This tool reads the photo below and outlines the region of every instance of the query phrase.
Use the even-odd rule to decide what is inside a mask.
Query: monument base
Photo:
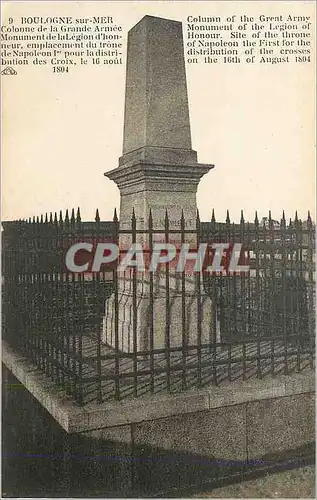
[[[212,301],[200,284],[200,294],[197,288],[197,284],[194,276],[185,278],[185,293],[182,294],[182,282],[181,277],[169,277],[169,298],[166,293],[167,289],[165,276],[160,275],[153,278],[153,290],[151,294],[149,276],[137,280],[135,294],[133,292],[133,281],[126,278],[118,278],[118,300],[116,305],[116,299],[114,294],[106,301],[105,314],[103,325],[103,342],[112,347],[116,348],[116,306],[118,316],[118,341],[117,348],[122,352],[134,353],[135,346],[137,351],[146,351],[152,349],[160,349],[169,347],[178,347],[209,343],[220,337],[220,330],[215,311],[212,306]],[[169,336],[167,330],[167,323],[169,327]]]

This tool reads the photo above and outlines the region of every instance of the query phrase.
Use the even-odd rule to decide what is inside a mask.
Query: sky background
[[[270,208],[274,218],[279,218],[284,208],[287,217],[293,217],[297,208],[300,217],[305,218],[309,208],[314,214],[315,186],[315,75],[313,63],[309,65],[186,65],[193,150],[197,150],[199,162],[215,164],[215,168],[202,179],[198,188],[197,201],[202,220],[209,220],[214,207],[217,219],[223,220],[228,207],[234,221],[238,220],[243,208],[246,220],[252,220],[257,209],[260,217],[267,215]],[[98,206],[102,220],[111,220],[115,206],[119,208],[119,192],[115,184],[104,176],[104,172],[117,166],[122,147],[125,73],[125,57],[123,66],[78,66],[68,74],[53,74],[51,67],[20,66],[16,77],[2,75],[2,219],[7,220],[26,218],[43,213],[80,207],[83,219],[92,220]],[[37,15],[86,17],[94,15],[111,15],[123,28],[123,51],[126,52],[126,33],[146,14],[182,21],[185,28],[187,15],[236,15],[278,14],[312,15],[314,19],[315,2],[88,2],[6,2],[2,8],[2,24],[6,17]]]

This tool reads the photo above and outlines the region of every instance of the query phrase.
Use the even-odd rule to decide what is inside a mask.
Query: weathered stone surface
[[[120,206],[120,228],[125,229],[131,228],[131,218],[134,211],[138,228],[147,228],[151,208],[154,225],[160,229],[164,229],[165,216],[167,211],[171,230],[180,226],[182,211],[186,222],[186,229],[194,229],[196,225],[197,208],[196,199],[196,194],[199,181],[213,166],[204,164],[188,165],[139,164],[133,166],[116,168],[104,174],[116,183],[120,190],[121,199]]]
[[[233,405],[250,401],[255,401],[264,399],[277,398],[285,395],[285,381],[283,377],[274,378],[268,377],[261,379],[253,378],[244,381],[240,380],[229,383],[225,386],[221,385],[218,387],[209,387],[208,391],[210,395],[210,408],[214,408],[222,406]]]
[[[175,148],[146,146],[129,153],[127,153],[119,158],[119,167],[124,167],[128,168],[132,166],[143,165],[153,165],[157,166],[161,165],[167,167],[171,165],[178,166],[188,165],[197,166],[197,152],[191,149],[187,150]]]
[[[183,328],[182,311],[181,281],[180,276],[170,276],[169,283],[169,290],[170,298],[167,318],[166,303],[166,283],[164,275],[155,275],[153,286],[153,300],[151,304],[149,278],[145,273],[144,279],[138,278],[136,285],[136,335],[137,349],[141,351],[150,349],[151,343],[151,323],[153,317],[153,349],[165,348],[165,333],[167,321],[170,326],[170,347],[176,347],[182,345],[182,339],[185,338],[187,345],[197,345],[198,331],[198,314],[197,297],[198,291],[195,277],[190,277],[185,280],[184,314],[185,328]],[[128,352],[133,352],[133,323],[134,319],[133,296],[133,289],[131,280],[119,279],[118,318],[118,335],[119,349]],[[201,282],[200,293],[200,315],[199,320],[201,327],[201,344],[210,342],[216,333],[212,331],[212,308],[210,299],[207,295]],[[115,299],[113,295],[106,303],[105,314],[103,325],[103,339],[108,345],[115,346]]]
[[[116,490],[121,493],[123,498],[129,497],[133,487],[133,466],[131,425],[124,425],[105,429],[97,429],[79,434],[79,437],[89,443],[91,452],[95,455],[94,466],[94,474],[98,479],[98,476],[108,482],[116,484]]]
[[[242,461],[246,460],[246,410],[245,405],[238,405],[238,406],[215,409],[188,414],[179,415],[172,418],[165,418],[134,424],[133,428],[134,442],[139,445],[146,444],[152,446],[158,446],[162,449],[184,452],[196,453],[207,457],[226,460],[236,460]]]
[[[41,372],[34,373],[33,366],[20,356],[16,356],[13,350],[3,343],[2,352],[3,363],[25,386],[30,392],[67,432],[72,433],[121,426],[138,422],[153,420],[180,415],[192,415],[196,412],[211,409],[237,407],[238,404],[255,403],[253,418],[251,411],[248,423],[252,435],[254,429],[254,437],[250,436],[250,443],[254,448],[258,421],[262,422],[263,417],[270,418],[270,413],[261,415],[261,404],[266,405],[265,401],[257,401],[264,398],[268,401],[272,401],[272,408],[282,407],[289,398],[281,398],[287,380],[289,389],[293,389],[294,405],[295,411],[286,409],[277,416],[280,422],[291,414],[296,426],[297,412],[299,423],[307,411],[307,421],[311,422],[313,407],[310,402],[314,392],[309,392],[315,378],[312,370],[302,373],[279,377],[275,379],[266,376],[263,380],[252,379],[244,382],[238,381],[216,387],[210,386],[199,390],[195,389],[172,394],[168,394],[163,392],[152,396],[150,394],[117,402],[108,401],[100,405],[96,403],[87,405],[82,408],[75,406],[70,398],[61,391],[56,389]],[[296,430],[307,439],[305,427]],[[307,434],[311,435],[311,427]],[[268,421],[268,426],[267,429],[272,424]],[[300,379],[302,383],[296,383]],[[304,400],[300,399],[303,394]],[[308,401],[308,407],[305,402]]]
[[[284,377],[285,381],[285,395],[291,395],[295,393],[314,392],[316,383],[315,378],[313,377],[308,378],[306,373],[298,373],[295,375],[294,373],[291,377],[287,376]]]
[[[196,194],[199,181],[214,165],[197,164],[197,153],[191,149],[191,138],[181,22],[146,16],[129,31],[128,44],[123,147],[123,155],[119,160],[119,167],[104,174],[119,186],[121,198],[120,207],[120,230],[131,230],[131,217],[134,212],[137,230],[147,230],[151,211],[154,230],[165,228],[165,216],[167,211],[170,230],[180,229],[182,213],[185,221],[185,230],[196,228],[197,205]],[[136,314],[132,306],[132,290],[127,293],[120,284],[119,297],[119,348],[128,352],[132,352],[133,314],[137,315],[137,346],[139,350],[149,348],[148,310],[150,306],[149,293],[145,292],[138,300]],[[157,296],[156,291],[161,289],[166,292],[165,277],[159,279],[154,295],[155,324],[155,347],[164,347],[166,319],[164,313],[166,307],[165,298]],[[171,345],[182,345],[181,300],[176,297],[176,287],[170,283],[171,331],[175,332]],[[113,297],[107,300],[103,331],[103,341],[114,347],[114,332],[115,302]],[[191,317],[188,321],[188,329],[194,337],[197,328],[197,316],[192,305],[195,301],[196,294],[194,290],[195,277],[190,286],[192,297],[186,298],[186,309]],[[204,314],[202,342],[209,340],[212,308],[210,298],[202,291]],[[121,234],[119,240],[121,248],[128,248],[131,244],[131,234]],[[148,235],[137,233],[137,242],[148,248]],[[196,244],[197,235],[186,233],[185,242]],[[152,240],[165,242],[165,235],[156,234]],[[173,234],[170,243],[180,242],[180,234]]]
[[[82,433],[83,436],[91,437],[91,438],[103,441],[113,441],[119,443],[124,443],[131,444],[132,440],[131,429],[131,425],[120,425],[115,427],[105,428],[101,428],[92,430]]]
[[[156,491],[165,492],[167,483],[177,488],[190,486],[214,479],[222,474],[226,476],[244,468],[247,456],[246,445],[245,406],[240,405],[235,407],[218,409],[181,415],[133,425],[134,445],[133,449],[136,460],[136,477],[143,490],[147,491],[150,487]]]
[[[129,31],[128,40],[125,110],[123,152],[125,154],[143,147],[148,146],[191,150],[191,143],[188,104],[183,47],[182,26],[181,22],[150,16],[146,16]]]
[[[134,209],[137,221],[147,223],[150,208],[155,221],[164,220],[166,208],[169,213],[170,220],[179,223],[182,209],[187,223],[190,219],[194,228],[196,220],[196,194],[198,182],[213,166],[198,164],[196,152],[191,149],[191,139],[182,31],[181,22],[150,16],[146,16],[130,30],[128,38],[123,147],[123,155],[119,161],[119,167],[104,174],[118,185],[121,194],[120,221],[121,227],[130,226],[132,211]]]
[[[246,421],[248,436],[248,455],[249,459],[259,458],[272,455],[276,453],[298,448],[315,440],[315,409],[314,394],[299,394],[273,399],[268,399],[261,401],[254,401],[247,405],[247,421]]]

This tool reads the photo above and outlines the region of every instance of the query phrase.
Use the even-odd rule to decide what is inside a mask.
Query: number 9
[[[11,24],[13,23],[13,19],[11,16],[8,21],[10,25]]]

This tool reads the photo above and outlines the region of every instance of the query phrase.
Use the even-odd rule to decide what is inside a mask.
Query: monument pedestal
[[[150,281],[148,273],[141,277],[139,272],[136,282],[136,308],[133,307],[133,280],[126,277],[118,280],[118,338],[119,350],[130,353],[134,352],[133,336],[134,330],[134,315],[136,315],[136,321],[135,334],[137,346],[137,351],[145,351],[151,348],[160,349],[167,347],[168,342],[170,347],[193,346],[199,343],[204,344],[215,340],[219,335],[219,326],[216,318],[213,318],[212,302],[205,292],[201,282],[200,287],[200,292],[194,276],[185,278],[185,293],[182,297],[182,280],[180,275],[169,276],[169,300],[167,301],[166,277],[162,275],[154,275],[153,284],[153,294],[151,300]],[[103,341],[111,347],[115,347],[115,310],[116,306],[114,294],[106,303],[106,307],[103,325]],[[169,332],[168,341],[166,327],[169,323]]]
[[[133,164],[127,163],[104,174],[116,183],[120,191],[120,228],[125,230],[131,228],[131,219],[133,210],[137,221],[138,229],[147,229],[150,210],[153,218],[154,229],[161,229],[164,234],[165,215],[167,211],[169,222],[169,229],[174,230],[180,227],[180,221],[183,213],[185,221],[185,229],[196,229],[197,208],[196,199],[197,188],[201,177],[212,169],[213,165],[196,163],[190,164],[176,164],[171,162],[175,159],[172,151],[169,163],[168,161],[169,149],[165,148],[165,165],[156,161],[151,163],[147,161],[135,159]],[[187,241],[195,240],[195,236],[186,235]],[[148,148],[143,148],[138,152],[142,157],[143,150]]]
[[[182,30],[180,22],[150,16],[146,16],[129,31],[128,43],[123,144],[123,154],[119,161],[119,166],[104,174],[116,183],[121,194],[119,244],[121,250],[129,248],[132,242],[131,216],[134,212],[136,228],[140,232],[134,233],[134,241],[142,244],[144,248],[149,248],[148,222],[151,213],[152,229],[161,233],[153,233],[153,241],[165,242],[165,231],[169,233],[167,242],[179,245],[181,240],[181,217],[184,222],[183,235],[184,242],[197,246],[196,219],[197,213],[196,194],[199,181],[214,165],[198,164],[196,151],[192,150]],[[154,274],[151,288],[149,273],[138,274],[135,287],[132,280],[125,276],[118,278],[118,298],[113,296],[107,301],[103,329],[103,340],[115,348],[115,318],[118,317],[118,349],[128,352],[147,350],[152,346],[156,348],[175,347],[211,341],[212,329],[212,305],[201,284],[198,292],[195,276],[186,277],[185,293],[182,298],[181,273],[170,274],[167,288],[165,275]],[[201,303],[198,315],[197,296]],[[165,223],[166,213],[168,220],[168,232]],[[166,333],[168,327],[169,343]]]
[[[167,213],[169,229],[177,232],[169,233],[168,241],[179,248],[181,240],[181,219],[183,215],[185,224],[184,242],[189,244],[197,250],[196,220],[197,216],[196,193],[199,179],[211,169],[212,165],[197,164],[189,165],[162,164],[139,161],[135,164],[123,165],[105,174],[119,186],[121,196],[120,215],[120,229],[130,231],[120,235],[119,242],[120,249],[128,249],[132,242],[132,234],[131,217],[134,212],[137,229],[145,232],[136,234],[136,242],[141,244],[144,250],[149,248],[148,220],[151,212],[154,232],[152,242],[165,242],[165,218]],[[133,308],[133,281],[124,276],[118,279],[119,349],[128,352],[133,352],[133,315],[136,314],[136,324],[137,350],[148,350],[151,344],[151,311],[153,307],[153,348],[166,348],[166,321],[170,323],[170,347],[180,347],[185,340],[187,344],[196,345],[198,340],[198,312],[197,297],[200,293],[201,308],[201,328],[200,343],[210,342],[212,334],[212,304],[205,292],[201,281],[200,291],[197,288],[195,276],[187,276],[185,280],[185,302],[182,301],[182,282],[181,273],[169,276],[169,300],[167,305],[166,277],[161,274],[153,274],[153,301],[150,296],[150,280],[149,273],[138,273],[136,289],[136,313]],[[115,346],[115,299],[113,295],[107,302],[103,330],[103,339],[108,345]],[[166,162],[168,159],[168,151],[164,150]],[[185,308],[185,320],[182,316]]]

